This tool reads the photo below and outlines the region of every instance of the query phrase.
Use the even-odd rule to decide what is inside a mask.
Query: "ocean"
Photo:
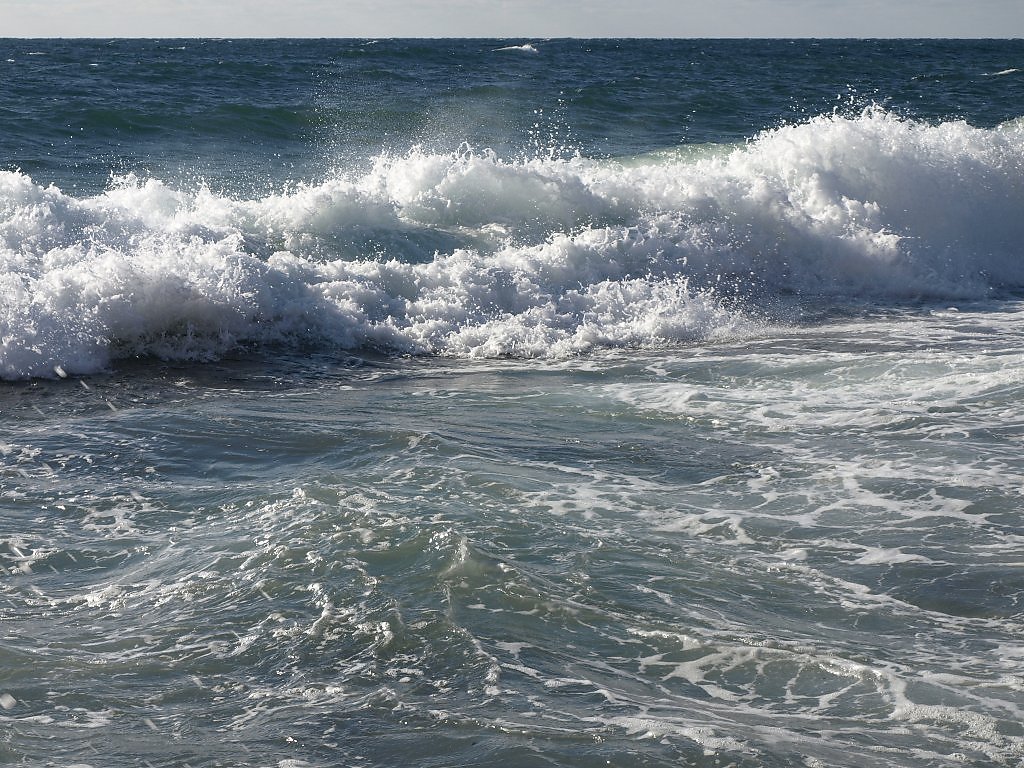
[[[325,767],[979,766],[1024,766],[1024,40],[0,40],[0,763],[26,766]]]

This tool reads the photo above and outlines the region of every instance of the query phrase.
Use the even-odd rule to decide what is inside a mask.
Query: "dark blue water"
[[[234,190],[320,178],[338,168],[356,167],[383,151],[405,152],[412,144],[449,152],[465,141],[510,159],[550,152],[605,156],[629,155],[688,144],[741,141],[761,130],[835,111],[849,113],[875,102],[898,114],[930,121],[963,119],[984,128],[1018,116],[1024,77],[992,75],[1020,65],[1024,51],[1021,41],[677,41],[553,40],[537,44],[538,54],[502,49],[516,43],[491,40],[405,41],[325,40],[4,40],[0,108],[4,129],[0,142],[0,165],[24,171],[38,181],[91,193],[103,188],[111,173],[135,172],[165,179],[202,179]]]

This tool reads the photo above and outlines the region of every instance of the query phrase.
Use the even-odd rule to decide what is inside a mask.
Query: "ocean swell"
[[[955,121],[931,126],[872,108],[857,116],[828,115],[760,134],[744,145],[613,160],[539,158],[512,162],[485,151],[429,152],[421,149],[378,158],[368,170],[292,187],[262,199],[236,199],[204,188],[183,190],[157,179],[120,178],[102,195],[78,198],[16,172],[0,173],[0,377],[8,379],[95,372],[124,357],[209,360],[235,350],[278,344],[467,356],[566,356],[598,347],[692,342],[753,331],[769,321],[780,297],[832,302],[982,297],[1024,286],[1021,250],[1024,232],[1024,126],[1016,120],[989,131]]]

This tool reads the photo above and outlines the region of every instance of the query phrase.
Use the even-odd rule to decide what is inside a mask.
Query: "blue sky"
[[[760,0],[366,0],[0,0],[0,35],[24,37],[126,36],[307,37],[425,37],[470,36],[536,38],[561,36],[592,37],[1024,37],[1024,0]]]

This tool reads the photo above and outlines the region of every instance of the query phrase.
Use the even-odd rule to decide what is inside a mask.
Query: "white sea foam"
[[[896,300],[917,297],[975,297],[1023,284],[1024,129],[1016,122],[985,131],[958,122],[931,126],[871,109],[858,117],[825,116],[762,134],[743,147],[709,153],[665,153],[627,161],[555,160],[504,161],[490,152],[431,153],[420,150],[380,158],[366,174],[301,185],[261,199],[234,199],[203,188],[186,192],[156,179],[121,178],[102,195],[78,199],[14,171],[0,175],[0,378],[92,373],[118,357],[148,355],[172,359],[212,359],[234,349],[284,343],[465,356],[565,356],[602,346],[655,345],[752,332],[782,296]]]
[[[517,51],[519,52],[535,54],[539,52],[535,46],[529,43],[520,45],[506,46],[495,49],[495,52],[508,51]]]

